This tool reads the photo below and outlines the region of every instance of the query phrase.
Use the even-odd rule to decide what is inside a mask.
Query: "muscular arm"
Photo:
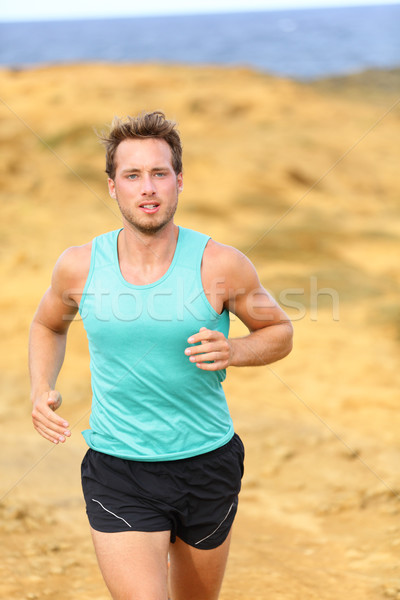
[[[219,294],[221,298],[218,302],[218,293],[208,299],[220,313],[223,307],[235,314],[249,328],[249,334],[243,337],[226,339],[222,333],[202,328],[199,332],[188,339],[189,343],[201,342],[201,346],[188,347],[185,352],[198,367],[205,370],[216,370],[232,366],[252,366],[265,365],[279,360],[287,355],[292,349],[293,328],[288,316],[262,286],[252,263],[240,251],[212,242],[204,261],[204,275],[203,280],[205,289],[218,289],[214,282],[219,280]]]
[[[32,417],[35,429],[45,438],[55,443],[64,442],[70,435],[68,422],[54,412],[61,406],[61,395],[55,388],[57,378],[63,363],[65,352],[67,334],[69,326],[78,309],[78,304],[70,296],[70,290],[76,290],[80,280],[86,269],[85,260],[87,252],[81,247],[68,249],[58,260],[52,275],[51,285],[42,298],[31,325],[29,344],[29,366],[31,383]]]

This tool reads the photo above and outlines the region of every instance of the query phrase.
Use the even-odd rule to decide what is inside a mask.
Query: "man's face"
[[[177,207],[178,196],[183,186],[182,174],[176,175],[173,169],[171,160],[172,156],[170,146],[163,139],[147,138],[145,139],[128,139],[121,142],[117,148],[115,156],[116,172],[114,180],[108,179],[109,190],[111,197],[117,200],[123,218],[131,225],[141,232],[147,234],[156,233],[172,220]]]

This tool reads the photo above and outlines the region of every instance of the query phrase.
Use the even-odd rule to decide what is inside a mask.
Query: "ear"
[[[110,198],[116,199],[115,183],[113,179],[109,178],[108,179],[108,183],[109,195],[112,197]]]
[[[180,172],[177,176],[177,183],[178,193],[182,192],[183,188],[183,174],[181,173]]]

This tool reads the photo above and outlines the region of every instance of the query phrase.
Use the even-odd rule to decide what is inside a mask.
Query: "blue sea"
[[[148,62],[226,65],[240,65],[299,80],[311,80],[323,77],[348,74],[372,68],[392,68],[400,66],[400,4],[375,6],[200,15],[91,20],[69,20],[49,22],[0,23],[0,64],[14,69],[37,65],[84,62]]]

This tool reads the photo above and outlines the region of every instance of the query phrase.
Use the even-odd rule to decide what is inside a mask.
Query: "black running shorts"
[[[149,462],[126,460],[89,449],[82,462],[82,484],[89,521],[92,528],[102,532],[143,531],[171,531],[171,543],[177,536],[185,542],[199,549],[211,549],[217,547],[226,539],[235,517],[243,473],[244,447],[240,438],[236,433],[227,444],[213,451],[190,458],[172,461]]]

